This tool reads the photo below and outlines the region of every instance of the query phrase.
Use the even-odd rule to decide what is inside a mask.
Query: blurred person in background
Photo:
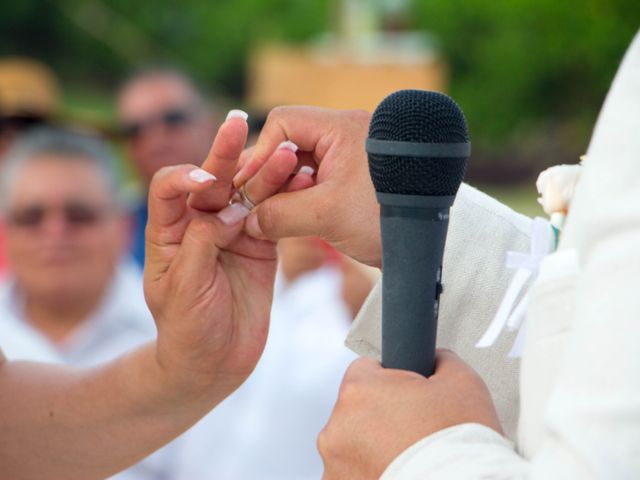
[[[181,479],[204,478],[308,479],[321,477],[322,465],[314,440],[329,416],[336,397],[340,380],[346,368],[355,356],[342,344],[351,322],[374,283],[370,273],[317,239],[286,239],[279,247],[281,266],[274,295],[271,329],[265,352],[253,375],[238,391],[185,435],[177,477]],[[207,154],[218,124],[213,107],[191,79],[182,72],[164,69],[143,71],[127,80],[117,95],[117,110],[128,153],[145,184],[163,166],[187,163],[200,164]],[[144,225],[146,221],[146,204],[141,204],[137,210],[134,255],[139,260],[144,259]],[[220,440],[217,431],[230,432]]]
[[[46,65],[31,59],[16,57],[0,59],[0,163],[16,136],[33,126],[48,122],[55,114],[59,105],[59,89],[58,82],[54,74]],[[0,276],[6,275],[6,259],[4,255],[4,227],[0,221],[0,268]]]
[[[378,277],[380,271],[365,266],[342,254],[330,245],[318,237],[292,237],[284,239],[279,242],[280,273],[285,285],[292,284],[306,274],[318,270],[326,270],[336,272],[337,277],[335,281],[340,285],[340,295],[352,319],[356,316]]]
[[[103,142],[96,138],[49,127],[40,127],[18,137],[6,155],[1,174],[0,204],[6,223],[6,249],[12,272],[0,286],[0,336],[6,356],[13,360],[34,360],[80,366],[91,366],[113,359],[118,355],[155,338],[155,325],[144,299],[141,274],[131,260],[126,260],[126,249],[129,232],[129,222],[120,202],[112,152]],[[166,478],[173,446],[161,450],[115,478],[157,479]]]
[[[148,69],[135,74],[124,83],[117,95],[117,109],[129,157],[133,162],[143,184],[143,196],[135,211],[136,223],[132,249],[134,257],[138,264],[142,266],[144,261],[144,232],[148,216],[146,200],[146,191],[153,175],[162,167],[183,164],[192,164],[199,165],[205,159],[218,125],[214,108],[192,79],[180,71],[167,69]]]

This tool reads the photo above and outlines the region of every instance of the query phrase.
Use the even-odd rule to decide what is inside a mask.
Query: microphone
[[[382,245],[382,365],[387,368],[410,370],[430,377],[435,366],[435,349],[439,300],[442,290],[442,263],[450,209],[463,178],[470,149],[468,130],[463,112],[451,98],[441,93],[417,90],[401,90],[386,97],[378,106],[373,114],[366,143],[370,173],[379,203]]]

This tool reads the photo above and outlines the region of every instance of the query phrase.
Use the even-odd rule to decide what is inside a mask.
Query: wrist
[[[246,378],[246,375],[231,375],[217,369],[209,360],[207,368],[199,368],[202,362],[192,362],[178,355],[172,355],[162,349],[160,344],[156,342],[153,352],[153,381],[162,392],[161,394],[164,399],[175,406],[188,406],[202,404],[210,408],[220,402],[241,385]]]
[[[164,415],[168,413],[173,416],[198,418],[218,403],[225,395],[217,394],[223,389],[214,387],[215,382],[213,378],[207,383],[200,379],[196,381],[191,375],[180,375],[177,369],[168,369],[159,360],[157,354],[157,346],[155,342],[146,345],[117,360],[120,381],[118,390],[129,404],[131,409],[146,414],[157,414]]]

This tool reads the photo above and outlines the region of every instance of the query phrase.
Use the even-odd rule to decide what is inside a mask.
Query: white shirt
[[[327,267],[303,275],[291,285],[278,280],[272,312],[270,331],[265,350],[254,372],[240,388],[185,434],[131,468],[115,476],[111,480],[287,480],[319,479],[322,474],[322,463],[316,448],[316,436],[328,421],[344,371],[356,356],[343,345],[352,318],[341,297],[340,271]],[[113,284],[97,312],[66,339],[62,345],[54,345],[24,320],[18,289],[9,280],[0,289],[0,342],[8,359],[25,359],[88,366],[108,360],[154,338],[156,334],[154,323],[144,301],[141,278],[138,272],[124,266],[119,269]]]

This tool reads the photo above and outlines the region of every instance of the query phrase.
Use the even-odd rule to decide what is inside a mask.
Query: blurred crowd
[[[162,167],[186,163],[200,165],[206,156],[223,114],[185,72],[160,67],[133,73],[113,95],[119,136],[107,138],[89,125],[60,117],[61,87],[52,71],[33,59],[0,59],[0,332],[7,358],[56,362],[87,367],[103,362],[155,337],[155,326],[144,300],[142,284],[147,213],[146,190],[155,172]],[[355,356],[342,345],[347,330],[375,281],[375,272],[343,256],[317,238],[291,238],[279,244],[280,266],[272,312],[271,329],[265,352],[255,372],[239,390],[184,435],[114,479],[290,479],[320,478],[323,469],[314,441],[330,415],[344,371]],[[135,171],[141,194],[134,201],[124,193],[128,170]],[[224,439],[217,432],[231,432]],[[125,152],[125,160],[115,152]]]

